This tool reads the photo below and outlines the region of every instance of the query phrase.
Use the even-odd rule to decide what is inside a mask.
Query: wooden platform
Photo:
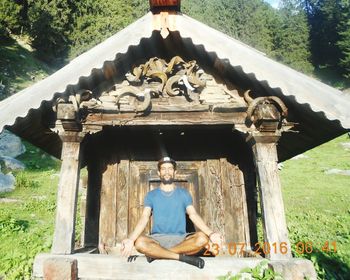
[[[255,267],[263,259],[251,258],[238,258],[227,256],[212,258],[205,258],[205,266],[202,270],[192,266],[178,261],[166,260],[157,260],[151,263],[147,263],[145,256],[139,256],[133,263],[128,263],[126,259],[118,256],[91,254],[83,254],[64,255],[42,254],[37,255],[34,262],[33,273],[34,280],[43,278],[43,264],[45,260],[54,258],[61,259],[76,259],[78,263],[78,275],[79,279],[148,279],[179,279],[183,280],[190,279],[216,279],[216,277],[225,275],[230,271],[234,274],[239,272],[242,268],[251,267]],[[302,259],[293,259],[286,261],[276,261],[270,262],[283,273],[286,279],[304,279],[305,275],[312,279],[316,279],[316,275],[310,261]],[[310,266],[313,271],[309,271]]]

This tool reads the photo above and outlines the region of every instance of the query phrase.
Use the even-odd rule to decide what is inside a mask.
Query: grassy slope
[[[349,273],[350,267],[350,214],[349,197],[350,177],[338,175],[325,175],[323,171],[331,168],[350,169],[350,151],[346,151],[338,144],[350,140],[343,136],[306,153],[308,159],[292,160],[286,162],[281,174],[288,226],[294,251],[296,243],[300,241],[310,241],[315,243],[314,248],[320,249],[324,242],[336,240],[338,253],[321,253],[302,255],[313,260],[318,271],[321,279],[350,279]],[[30,275],[34,256],[39,252],[49,251],[52,241],[56,195],[58,179],[59,163],[51,158],[43,152],[26,143],[27,152],[18,158],[24,161],[28,168],[25,172],[16,175],[20,178],[18,188],[12,193],[0,194],[0,198],[7,198],[18,199],[17,203],[0,203],[0,276],[7,274],[6,279],[30,279]],[[29,78],[34,75],[39,79],[45,77],[50,70],[33,57],[29,51],[12,41],[0,41],[0,79],[18,91],[34,82]]]
[[[25,142],[27,150],[25,154],[18,157],[18,159],[23,161],[27,167],[26,171],[15,174],[17,178],[17,187],[15,191],[11,193],[4,193],[0,194],[0,198],[7,198],[16,199],[17,202],[0,203],[0,277],[6,274],[6,279],[30,279],[33,261],[36,254],[43,251],[49,251],[52,241],[58,176],[60,162],[52,158],[43,152],[29,144]]]
[[[33,56],[33,53],[26,44],[21,41],[20,45],[13,39],[8,39],[0,38],[0,82],[6,86],[5,90],[6,96],[0,96],[0,100],[7,96],[19,91],[40,80],[46,77],[46,76],[53,71],[47,66]]]
[[[318,269],[319,275],[323,275],[328,279],[334,279],[336,276],[339,279],[350,279],[350,207],[349,203],[350,197],[350,177],[342,175],[327,175],[323,171],[334,168],[350,170],[350,151],[343,148],[341,143],[350,141],[349,137],[345,135],[327,143],[305,153],[308,158],[296,160],[290,160],[286,162],[284,168],[281,172],[281,178],[289,232],[292,244],[292,248],[295,250],[296,245],[299,241],[306,242],[308,241],[313,243],[313,252],[302,255],[323,267]],[[336,241],[337,253],[327,252],[322,252],[322,248],[326,241]],[[314,252],[319,249],[320,252]],[[334,247],[330,245],[330,249]]]

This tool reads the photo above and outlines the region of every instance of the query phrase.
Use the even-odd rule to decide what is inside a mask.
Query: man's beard
[[[174,182],[174,178],[170,177],[172,178],[166,179],[163,177],[162,179],[161,177],[161,182],[166,185],[167,184],[172,184]]]

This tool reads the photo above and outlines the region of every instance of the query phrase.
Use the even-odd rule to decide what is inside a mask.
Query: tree
[[[311,32],[313,60],[316,65],[324,65],[334,67],[336,67],[339,61],[340,56],[340,52],[336,42],[339,40],[339,34],[337,28],[341,15],[339,7],[339,0],[320,0],[317,4],[311,23]]]
[[[28,19],[30,24],[29,33],[32,38],[32,45],[37,51],[41,59],[52,64],[61,64],[65,63],[65,59],[71,43],[68,36],[74,26],[76,6],[74,0],[29,0]]]
[[[21,9],[21,5],[17,4],[16,1],[6,0],[2,0],[0,3],[0,36],[8,36],[9,31],[10,32],[15,32],[20,30],[21,28],[21,20],[20,15]]]
[[[339,39],[337,43],[337,46],[341,52],[340,57],[339,65],[341,69],[341,71],[344,77],[350,79],[350,2],[349,0],[345,0],[340,3],[341,9],[341,18],[338,24]],[[349,80],[347,84],[350,84]]]
[[[95,0],[82,0],[76,1],[77,5],[76,18],[72,32],[68,35],[71,42],[71,47],[69,51],[69,58],[73,58],[94,46],[133,22],[133,21],[146,13],[148,9],[148,4],[146,1],[138,0],[127,1],[117,0],[93,1]]]
[[[195,0],[191,1],[187,1],[183,3],[183,11],[190,16],[204,23],[252,46],[264,52],[270,53],[273,46],[273,32],[271,28],[273,25],[276,18],[276,12],[267,4],[258,0],[252,0],[248,1],[244,0],[222,0],[218,1],[202,0],[204,1]]]
[[[289,0],[283,0],[279,10],[279,21],[278,26],[275,32],[274,49],[273,55],[278,60],[302,72],[310,73],[313,71],[313,67],[310,61],[311,59],[311,55],[309,43],[309,28],[305,11],[299,6],[297,2]]]

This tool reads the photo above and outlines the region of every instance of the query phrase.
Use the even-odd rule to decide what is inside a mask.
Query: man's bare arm
[[[189,216],[189,217],[196,227],[198,228],[209,237],[212,242],[215,243],[219,244],[221,247],[222,242],[222,238],[220,234],[220,233],[215,232],[208,227],[203,220],[199,215],[195,209],[193,205],[189,205],[186,209],[186,211]]]
[[[131,253],[134,246],[135,240],[138,238],[145,228],[148,222],[151,215],[151,208],[149,207],[145,207],[141,216],[134,230],[129,236],[128,238],[124,239],[121,243],[121,255],[125,257],[129,257]]]
[[[207,226],[203,220],[198,214],[193,205],[191,205],[186,208],[186,211],[189,216],[189,217],[196,227],[200,229],[201,231],[207,235],[210,235],[213,231]]]
[[[135,228],[131,234],[129,235],[128,239],[130,239],[134,242],[140,235],[144,230],[146,227],[148,222],[151,215],[151,208],[149,207],[144,207],[143,212]]]

